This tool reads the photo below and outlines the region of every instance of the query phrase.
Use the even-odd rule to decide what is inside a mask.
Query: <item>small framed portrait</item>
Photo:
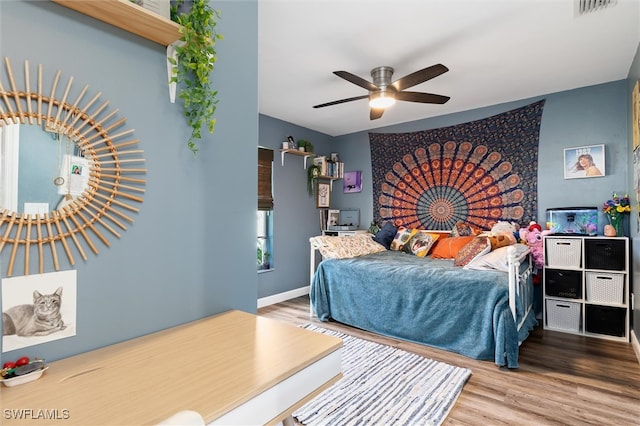
[[[317,183],[316,200],[316,208],[330,208],[330,195],[331,189],[329,183],[319,182]]]
[[[362,171],[353,171],[349,172],[345,172],[343,178],[343,193],[356,193],[362,191]]]
[[[601,177],[605,176],[605,144],[586,146],[564,149],[564,179],[586,178],[597,177]]]
[[[288,136],[287,140],[288,144],[288,149],[293,150],[297,150],[297,144],[293,137],[292,136]]]
[[[327,220],[326,229],[331,229],[329,228],[335,226],[339,225],[339,215],[340,211],[338,210],[328,210],[328,215]]]

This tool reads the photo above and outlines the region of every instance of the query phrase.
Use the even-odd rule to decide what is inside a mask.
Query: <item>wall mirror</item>
[[[139,176],[145,173],[143,151],[137,148],[139,139],[130,139],[134,129],[122,129],[127,119],[117,117],[118,109],[109,112],[109,101],[99,101],[101,92],[89,97],[87,84],[80,90],[74,90],[72,75],[64,87],[59,87],[61,71],[57,71],[48,89],[43,88],[43,66],[38,64],[37,70],[30,70],[29,61],[25,61],[23,74],[14,73],[9,58],[5,58],[5,77],[0,79],[0,252],[10,250],[6,276],[12,276],[18,253],[24,260],[24,275],[30,275],[30,258],[37,257],[37,273],[43,273],[45,259],[51,258],[55,271],[59,270],[59,257],[63,251],[71,265],[75,265],[75,254],[87,261],[87,249],[98,255],[97,240],[108,247],[110,243],[108,237],[118,237],[133,221],[132,214],[139,211],[135,204],[143,201],[145,180]]]

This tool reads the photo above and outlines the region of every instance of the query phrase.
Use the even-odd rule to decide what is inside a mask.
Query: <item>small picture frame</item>
[[[330,229],[335,226],[339,225],[339,215],[340,211],[338,210],[328,210],[328,215],[327,220],[326,229]]]
[[[332,152],[330,155],[330,157],[331,161],[335,162],[339,162],[339,154],[335,152]]]
[[[350,172],[345,172],[343,178],[343,193],[357,193],[362,191],[362,171],[352,171]]]
[[[605,176],[605,144],[577,147],[564,149],[564,179],[588,178]]]
[[[292,150],[296,150],[298,149],[297,144],[293,137],[292,136],[288,136],[287,140],[288,144],[288,149]]]
[[[329,183],[319,182],[318,181],[316,191],[316,208],[330,208],[330,198],[331,188]]]

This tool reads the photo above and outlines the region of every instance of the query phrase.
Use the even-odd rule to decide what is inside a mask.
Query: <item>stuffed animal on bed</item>
[[[544,266],[543,236],[551,234],[551,231],[546,230],[542,230],[541,226],[532,220],[527,228],[520,228],[519,232],[521,241],[529,247],[535,267],[540,271]]]
[[[508,222],[498,221],[492,228],[490,232],[486,233],[488,237],[491,244],[491,250],[494,250],[498,248],[503,247],[517,243],[516,234],[519,227],[515,224]]]

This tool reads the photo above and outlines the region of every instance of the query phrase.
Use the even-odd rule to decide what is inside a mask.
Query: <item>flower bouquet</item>
[[[602,209],[604,213],[608,216],[610,223],[614,228],[616,232],[616,236],[624,236],[622,228],[622,221],[623,215],[631,213],[631,209],[628,195],[621,197],[614,193],[611,199],[605,202]]]

